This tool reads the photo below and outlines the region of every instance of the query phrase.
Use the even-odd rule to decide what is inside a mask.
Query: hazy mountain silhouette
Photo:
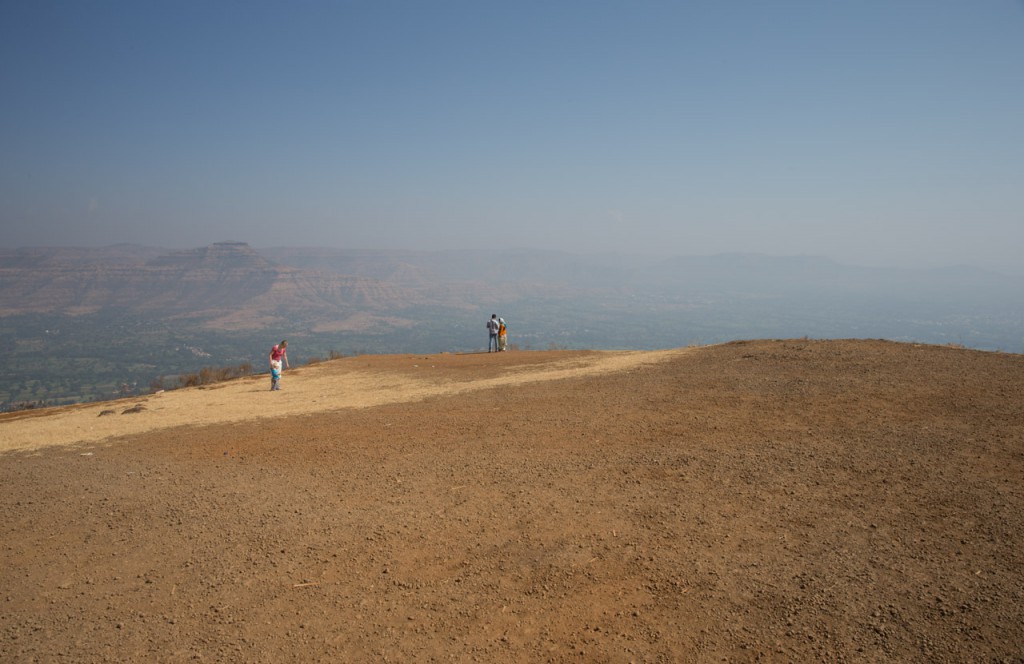
[[[0,251],[0,316],[27,314],[75,315],[114,311],[144,315],[152,319],[184,319],[209,328],[254,330],[283,325],[313,330],[357,330],[373,335],[402,327],[459,326],[458,322],[500,307],[518,322],[519,340],[538,345],[553,343],[584,347],[658,347],[741,338],[801,336],[850,337],[862,336],[963,343],[977,347],[1024,351],[1024,280],[968,267],[920,270],[855,267],[814,256],[779,257],[745,254],[662,257],[615,254],[583,255],[552,251],[519,249],[484,251],[375,251],[322,248],[253,248],[243,242],[222,242],[206,247],[171,252],[126,244],[95,249],[39,248]],[[471,324],[447,341],[456,350],[480,336]],[[429,350],[443,350],[432,340]]]

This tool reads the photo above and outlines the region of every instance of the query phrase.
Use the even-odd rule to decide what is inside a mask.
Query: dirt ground
[[[285,372],[282,392],[270,392],[265,376],[137,399],[0,417],[0,662],[103,661],[384,662],[1024,661],[1024,356],[875,341],[752,341],[652,353],[514,352],[498,354],[352,357]]]

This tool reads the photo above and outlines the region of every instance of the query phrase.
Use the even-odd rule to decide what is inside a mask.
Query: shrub
[[[25,401],[7,403],[0,405],[0,412],[11,412],[27,410],[31,410],[50,407],[52,404],[45,400],[36,400],[32,401],[29,400]]]
[[[222,382],[245,376],[252,375],[252,364],[247,362],[241,364],[236,367],[203,367],[198,373],[186,374],[178,376],[178,387],[192,387]],[[162,377],[160,381],[162,385]]]

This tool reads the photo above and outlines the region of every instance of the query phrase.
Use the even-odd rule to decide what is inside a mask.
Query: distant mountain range
[[[208,327],[254,329],[272,326],[297,315],[307,318],[344,317],[359,311],[381,311],[415,301],[414,294],[395,285],[378,279],[295,268],[273,263],[244,243],[225,242],[195,249],[165,253],[150,248],[125,245],[95,249],[28,249],[0,252],[0,315],[34,313],[89,314],[112,310],[135,313],[152,317],[187,319]]]
[[[33,248],[0,250],[0,331],[15,354],[0,379],[0,410],[35,404],[65,403],[143,392],[153,379],[159,384],[206,366],[250,366],[264,371],[268,345],[287,336],[293,364],[329,354],[472,352],[486,347],[485,320],[494,312],[508,320],[512,349],[653,349],[761,338],[882,338],[1024,353],[1024,280],[970,268],[927,270],[874,269],[842,265],[824,258],[747,255],[660,258],[619,254],[587,255],[531,250],[457,251],[370,251],[324,248],[253,248],[242,242],[224,242],[179,252],[124,244],[101,248]]]
[[[79,315],[113,311],[181,321],[215,330],[254,330],[285,327],[325,331],[390,329],[420,325],[435,314],[451,318],[501,307],[522,327],[530,324],[519,313],[540,307],[550,319],[561,309],[572,322],[564,332],[588,328],[593,319],[648,317],[656,329],[670,321],[685,329],[689,311],[702,339],[726,340],[734,335],[757,336],[759,332],[798,333],[859,336],[867,329],[891,329],[894,316],[914,319],[915,334],[924,320],[934,320],[937,332],[958,320],[1019,328],[1002,335],[1020,352],[1024,343],[1018,335],[1024,316],[1024,280],[966,267],[930,270],[879,269],[845,266],[820,257],[776,257],[740,254],[699,257],[657,258],[619,254],[583,255],[537,250],[451,251],[434,252],[349,250],[326,248],[270,248],[257,250],[242,242],[225,242],[179,252],[132,245],[97,248],[37,248],[0,250],[0,317],[35,313]],[[729,329],[709,336],[705,321],[729,318]],[[634,344],[646,347],[664,342],[661,336],[644,338],[641,331]],[[782,318],[788,324],[765,327],[767,322]],[[963,340],[963,325],[950,340]],[[625,325],[635,332],[635,319]],[[688,337],[683,328],[676,339]]]
[[[481,291],[487,287],[524,296],[556,292],[665,293],[744,297],[839,296],[894,297],[941,302],[1024,304],[1024,280],[970,267],[954,267],[920,270],[845,266],[826,258],[809,256],[779,257],[751,254],[726,254],[711,256],[681,256],[666,258],[619,254],[582,255],[540,250],[397,252],[327,249],[280,248],[260,252],[281,265],[377,279],[423,292],[452,284],[475,285]]]

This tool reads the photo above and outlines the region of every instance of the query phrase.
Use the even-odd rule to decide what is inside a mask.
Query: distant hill
[[[0,253],[0,314],[5,315],[32,313],[87,314],[110,310],[126,311],[157,318],[185,318],[216,328],[260,328],[291,317],[310,318],[340,318],[358,311],[384,310],[413,301],[415,296],[395,285],[371,278],[300,269],[275,264],[241,242],[223,242],[200,248],[159,254],[149,249],[124,246],[94,250],[36,250]]]

